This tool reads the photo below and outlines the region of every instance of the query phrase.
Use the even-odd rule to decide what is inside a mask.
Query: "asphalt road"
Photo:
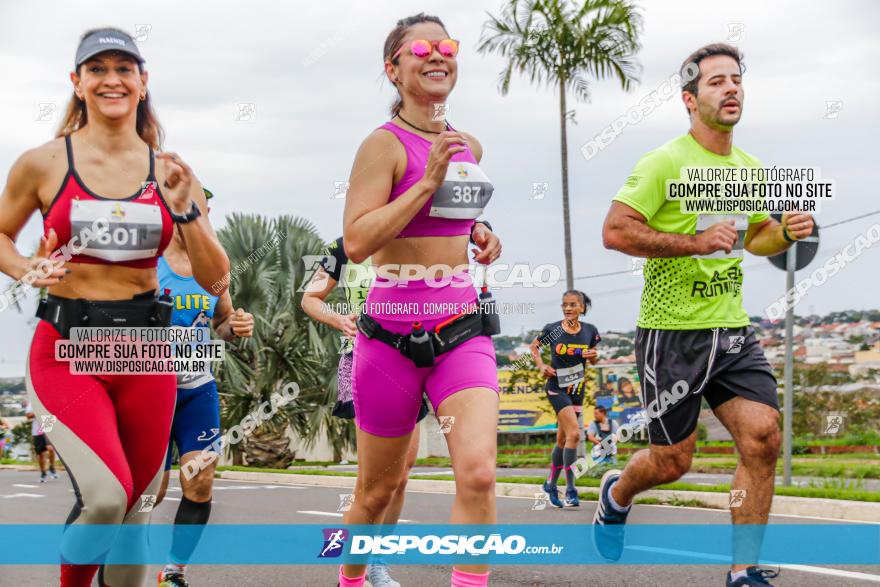
[[[219,523],[259,523],[314,524],[339,522],[341,514],[336,512],[343,489],[256,484],[217,479],[211,521]],[[491,584],[495,587],[552,586],[622,586],[645,587],[672,586],[723,586],[726,569],[721,565],[611,566],[504,566],[493,567]],[[61,479],[40,485],[36,472],[4,469],[0,471],[0,522],[5,523],[62,523],[72,506],[73,494],[68,480],[63,473]],[[192,586],[332,586],[336,584],[335,567],[324,565],[294,566],[213,566],[192,566],[187,574]],[[880,567],[874,566],[818,567],[785,568],[774,584],[784,587],[862,586],[880,582]],[[498,521],[505,523],[583,523],[592,518],[595,502],[584,502],[580,508],[532,510],[532,499],[502,497],[498,499]],[[710,510],[661,506],[636,506],[630,517],[631,523],[724,523],[728,518],[726,512]],[[408,523],[446,523],[452,502],[452,495],[409,492],[402,518]],[[56,566],[0,566],[0,584],[4,587],[55,587],[58,583]],[[444,566],[398,566],[392,567],[393,576],[405,586],[444,587],[449,586],[449,568]],[[181,494],[177,482],[173,480],[167,501],[154,510],[153,519],[159,523],[171,523]],[[827,521],[773,515],[772,524],[823,523]]]

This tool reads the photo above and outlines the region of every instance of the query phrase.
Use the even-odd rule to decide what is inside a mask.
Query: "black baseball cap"
[[[112,28],[103,28],[92,31],[81,40],[76,52],[75,69],[91,58],[105,51],[117,51],[129,55],[140,63],[145,61],[141,55],[132,37],[123,31]]]

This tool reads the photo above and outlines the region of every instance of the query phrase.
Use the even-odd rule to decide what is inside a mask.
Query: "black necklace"
[[[429,134],[440,134],[442,131],[433,131],[420,128],[411,123],[404,118],[398,113],[397,116],[399,118],[405,123],[418,131],[423,132]],[[450,127],[447,121],[446,124],[445,122],[447,131]]]

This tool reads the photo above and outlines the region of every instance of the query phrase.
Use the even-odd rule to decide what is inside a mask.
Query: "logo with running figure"
[[[451,431],[454,424],[455,418],[454,416],[443,416],[438,418],[439,432],[443,434],[447,434]]]
[[[152,181],[147,181],[142,184],[141,194],[137,199],[149,199],[155,196],[157,188],[157,183]]]
[[[731,489],[730,491],[729,508],[741,507],[747,495],[747,490],[743,489]]]
[[[432,103],[433,109],[432,121],[436,122],[440,121],[444,121],[448,117],[449,109],[449,103]]]
[[[133,39],[139,43],[146,42],[148,38],[152,28],[152,24],[134,24],[134,32]]]
[[[256,121],[256,109],[254,103],[239,103],[237,103],[234,115],[234,120],[237,122],[244,122],[248,123]]]
[[[38,122],[54,122],[57,108],[55,103],[49,102],[40,102],[36,104],[36,116],[35,120]]]
[[[544,199],[549,189],[549,182],[532,182],[532,194],[531,199],[536,200]]]
[[[844,414],[833,412],[826,415],[826,423],[824,429],[824,434],[829,435],[835,435],[840,433],[844,427]]]
[[[733,43],[737,43],[742,40],[745,27],[745,24],[741,22],[727,22],[728,28],[727,37],[727,41]]]
[[[729,346],[726,354],[736,354],[740,353],[744,345],[745,340],[745,336],[739,335],[734,336],[729,336]]]
[[[344,545],[349,536],[348,530],[340,528],[322,529],[324,537],[322,549],[317,558],[336,558],[340,556],[344,550]]]
[[[57,416],[49,414],[51,415],[40,415],[40,424],[39,428],[42,434],[43,433],[51,432],[54,426],[57,421]]]
[[[147,513],[152,512],[156,504],[157,499],[157,495],[148,495],[146,494],[141,496],[141,502],[138,511],[141,513]]]
[[[531,509],[535,511],[545,510],[549,501],[549,497],[545,492],[534,493],[534,502],[532,505]]]
[[[828,119],[837,119],[842,109],[843,102],[840,100],[826,100],[826,112],[823,118]]]
[[[344,199],[348,192],[350,188],[350,182],[344,181],[335,181],[334,184],[334,191],[331,195],[331,199]]]
[[[340,503],[337,509],[337,512],[349,512],[353,504],[355,498],[354,494],[339,494],[340,499]]]

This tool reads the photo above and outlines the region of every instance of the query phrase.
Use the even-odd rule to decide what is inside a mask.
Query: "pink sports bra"
[[[419,211],[401,231],[396,238],[470,235],[475,219],[480,216],[493,195],[493,185],[479,166],[470,148],[455,154],[451,159],[444,182]],[[380,127],[393,133],[404,147],[407,157],[406,168],[402,177],[393,187],[389,198],[389,202],[403,194],[424,175],[432,142],[414,133],[408,131],[388,121]]]

